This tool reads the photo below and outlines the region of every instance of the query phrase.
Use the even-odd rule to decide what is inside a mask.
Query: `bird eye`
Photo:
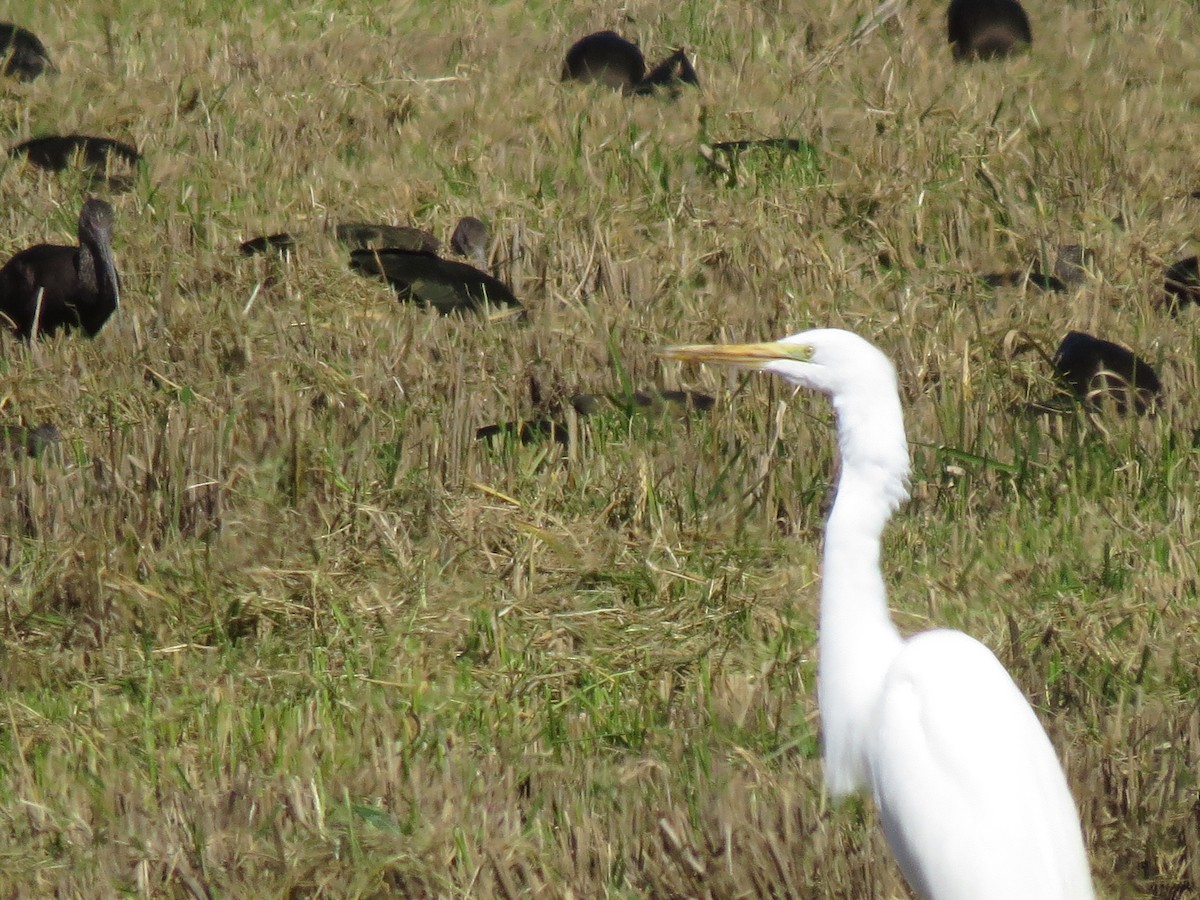
[[[814,352],[813,347],[809,345],[802,345],[799,344],[790,346],[789,351],[789,355],[798,361],[806,362],[811,360]]]

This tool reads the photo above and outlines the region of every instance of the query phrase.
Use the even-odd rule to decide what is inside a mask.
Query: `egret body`
[[[819,329],[763,344],[672,347],[663,353],[667,358],[720,363],[774,373],[791,382],[829,395],[836,413],[841,472],[825,532],[819,628],[818,692],[827,790],[835,797],[869,791],[877,804],[886,837],[909,884],[926,900],[1091,900],[1094,894],[1077,811],[1055,751],[1028,702],[988,647],[961,632],[939,629],[903,639],[890,618],[880,566],[881,533],[893,512],[908,496],[909,459],[895,371],[887,357],[861,337],[842,330]]]

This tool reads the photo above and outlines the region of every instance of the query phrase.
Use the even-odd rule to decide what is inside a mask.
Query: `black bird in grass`
[[[133,167],[141,162],[142,156],[133,146],[111,138],[79,134],[50,135],[27,140],[8,150],[11,157],[24,156],[34,165],[49,170],[58,171],[67,167],[78,153],[85,165],[103,169],[113,160]]]
[[[1155,407],[1162,391],[1161,382],[1152,367],[1129,350],[1116,344],[1082,332],[1070,331],[1062,341],[1052,360],[1056,373],[1068,386],[1075,397],[1092,406],[1099,406],[1106,397],[1111,400],[1119,412],[1127,412],[1131,406],[1140,415]]]
[[[398,248],[436,253],[440,246],[436,237],[428,232],[411,226],[396,226],[381,224],[345,223],[334,226],[334,236],[339,242],[355,249]],[[301,235],[288,232],[281,232],[250,239],[242,243],[239,248],[242,255],[251,256],[274,250],[285,256],[297,251]]]
[[[133,187],[133,172],[142,162],[142,155],[131,145],[109,138],[79,134],[45,136],[24,141],[8,150],[8,156],[15,158],[24,157],[30,164],[47,171],[60,172],[66,170],[75,161],[92,174],[94,181],[116,190],[127,190]]]
[[[683,83],[698,85],[698,78],[684,50],[676,50],[647,74],[644,56],[638,46],[612,31],[600,31],[585,36],[574,43],[568,50],[561,71],[561,81],[602,82],[627,94],[649,94],[662,87],[670,87]]]
[[[36,427],[16,424],[0,424],[0,453],[13,457],[23,455],[33,458],[39,456],[49,446],[62,441],[62,435],[54,425],[46,423]]]
[[[375,225],[356,223],[336,225],[334,234],[339,242],[357,249],[386,248],[398,248],[437,253],[441,244],[434,235],[422,229],[410,226]]]
[[[600,31],[585,36],[577,41],[568,49],[562,68],[561,81],[574,80],[585,82],[599,81],[625,92],[631,92],[643,79],[646,69],[645,61],[642,52],[636,45],[612,31]]]
[[[1096,256],[1093,251],[1078,244],[1070,244],[1047,248],[1044,252],[1042,263],[1048,263],[1053,260],[1053,275],[1039,270],[1036,261],[1026,269],[992,273],[980,276],[982,283],[994,288],[1033,286],[1048,292],[1064,292],[1073,287],[1077,287],[1087,280],[1090,268],[1095,264]]]
[[[364,275],[382,277],[392,285],[400,300],[416,302],[445,314],[491,307],[492,318],[507,318],[510,312],[501,312],[505,307],[512,312],[522,311],[522,306],[506,284],[487,272],[465,263],[437,256],[438,241],[433,236],[413,228],[392,230],[406,232],[408,237],[423,235],[428,241],[403,241],[355,250],[351,254],[351,269]],[[467,215],[458,221],[450,241],[453,251],[482,264],[486,262],[488,228],[478,219]]]
[[[1077,244],[1058,245],[1055,252],[1054,274],[1064,285],[1074,287],[1083,284],[1089,276],[1089,270],[1096,264],[1096,253],[1092,250]]]
[[[1191,303],[1200,303],[1200,258],[1193,256],[1178,261],[1167,269],[1164,281],[1164,302],[1171,315],[1177,315],[1184,304]]]
[[[1032,44],[1032,34],[1028,16],[1018,0],[951,0],[947,14],[947,33],[955,60],[990,59],[1007,56]]]
[[[512,421],[482,426],[476,430],[476,440],[513,439],[524,445],[528,445],[548,441],[566,446],[569,442],[569,429],[565,424],[549,419],[537,419],[528,421]]]
[[[297,242],[296,237],[287,231],[253,238],[241,243],[239,247],[240,253],[244,256],[252,256],[265,253],[269,250],[274,250],[283,256],[288,256],[296,250]]]
[[[119,304],[119,280],[111,248],[114,214],[112,207],[104,201],[93,198],[85,202],[80,213],[78,226],[79,246],[40,244],[18,252],[0,270],[0,312],[18,336],[27,340],[36,335],[51,334],[63,329],[81,328],[89,337],[95,337]]]
[[[708,394],[692,391],[672,389],[660,390],[637,390],[629,397],[614,395],[611,399],[614,404],[627,410],[636,409],[641,411],[662,412],[666,411],[688,413],[692,412],[705,413],[711,410],[715,404],[715,398]]]
[[[529,387],[532,407],[535,412],[535,417],[486,425],[476,429],[476,440],[516,440],[525,445],[550,441],[565,446],[569,444],[569,428],[563,418],[564,408],[556,389],[549,398],[543,391],[541,381],[533,373],[529,377]],[[589,395],[579,394],[571,397],[569,401],[579,415],[585,417],[596,410],[595,398]]]
[[[634,93],[640,95],[649,94],[660,88],[675,88],[681,84],[699,85],[698,78],[690,60],[683,49],[676,49],[671,55],[652,69],[634,88]]]
[[[504,308],[519,310],[523,307],[507,285],[491,275],[465,263],[444,259],[431,252],[393,248],[353,250],[350,265],[352,270],[364,275],[383,277],[395,289],[399,300],[414,301],[445,314],[470,310],[477,311],[489,306],[497,310]]]
[[[981,281],[991,287],[1022,287],[1028,284],[1045,291],[1058,292],[1066,291],[1066,285],[1056,276],[1042,273],[1036,270],[1028,271],[1013,271],[988,274],[981,276]]]
[[[49,58],[47,50],[41,41],[29,30],[11,23],[0,23],[0,57],[3,61],[3,74],[15,77],[23,81],[30,81],[47,72],[52,73],[58,71]]]

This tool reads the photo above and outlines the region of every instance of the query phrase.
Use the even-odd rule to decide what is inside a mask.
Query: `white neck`
[[[826,526],[820,612],[818,691],[824,742],[825,779],[829,791],[835,797],[867,788],[869,776],[863,751],[865,732],[887,671],[903,641],[890,618],[880,564],[881,534],[896,507],[907,497],[908,456],[899,401],[881,404],[878,397],[873,398],[869,416],[859,416],[852,397],[835,403],[842,467],[835,501]]]

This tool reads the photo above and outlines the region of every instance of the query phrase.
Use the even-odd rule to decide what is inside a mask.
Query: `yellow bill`
[[[760,368],[773,361],[783,360],[808,361],[812,354],[812,348],[804,344],[776,341],[763,343],[706,345],[687,345],[663,348],[659,352],[660,357],[676,360],[730,365],[753,369]]]

